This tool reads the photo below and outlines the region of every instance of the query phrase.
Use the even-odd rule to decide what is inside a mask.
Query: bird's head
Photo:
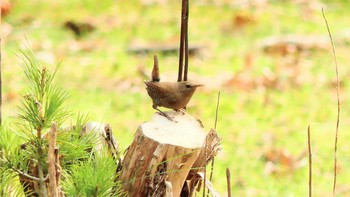
[[[178,82],[179,90],[184,94],[193,94],[195,91],[197,87],[203,86],[204,85],[195,82],[187,81],[180,81],[182,82]]]

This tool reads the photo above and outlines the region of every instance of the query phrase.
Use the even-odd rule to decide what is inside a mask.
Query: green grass
[[[311,125],[312,139],[314,155],[314,196],[330,196],[332,191],[333,177],[333,145],[337,107],[335,88],[328,85],[336,80],[331,50],[321,51],[312,51],[300,58],[300,65],[292,64],[291,69],[301,69],[295,77],[289,77],[288,71],[281,66],[282,57],[266,55],[256,46],[257,42],[266,37],[290,34],[303,34],[328,35],[319,6],[311,12],[303,5],[273,1],[264,7],[242,9],[226,6],[200,5],[194,1],[191,6],[189,32],[190,43],[201,43],[206,45],[202,56],[196,56],[190,59],[190,78],[201,78],[208,88],[212,83],[221,84],[220,75],[226,74],[233,75],[245,68],[245,58],[247,54],[253,57],[253,67],[248,72],[251,81],[262,76],[264,68],[270,68],[276,75],[281,84],[281,88],[270,88],[262,86],[250,89],[240,88],[234,85],[200,89],[193,98],[189,106],[189,112],[202,120],[208,131],[214,124],[217,92],[221,91],[220,113],[217,130],[222,138],[223,149],[216,159],[213,184],[224,195],[226,191],[225,168],[229,167],[231,171],[233,192],[235,196],[307,196],[308,183],[307,157],[303,157],[304,165],[295,169],[279,164],[275,166],[277,174],[265,173],[267,163],[263,158],[268,150],[288,151],[294,158],[306,150],[306,126]],[[45,64],[54,65],[62,59],[62,66],[58,73],[56,82],[71,94],[67,106],[73,110],[90,114],[90,120],[110,123],[122,148],[126,148],[130,144],[137,127],[145,121],[149,120],[154,112],[144,87],[143,80],[148,80],[139,73],[140,67],[150,74],[153,53],[141,56],[128,53],[127,48],[131,42],[164,43],[178,43],[179,32],[180,2],[170,1],[163,5],[157,4],[146,6],[139,1],[96,1],[90,0],[58,1],[32,1],[14,0],[12,13],[2,21],[12,26],[11,34],[3,38],[3,63],[2,67],[4,96],[3,116],[7,120],[16,115],[19,98],[26,86],[16,55],[27,39],[35,51]],[[350,192],[346,186],[349,181],[350,173],[347,167],[350,163],[348,156],[350,149],[347,142],[350,136],[346,133],[349,128],[349,84],[346,80],[350,69],[347,65],[349,45],[342,43],[337,43],[340,76],[344,85],[341,90],[341,123],[338,155],[340,168],[338,179],[338,190],[346,190],[338,196],[348,196]],[[340,1],[332,1],[323,5],[333,36],[336,37],[350,26],[348,18],[349,3]],[[90,21],[97,27],[96,31],[77,41],[71,33],[61,27],[66,20]],[[173,77],[168,80],[176,80],[178,56],[174,54],[168,55],[158,54],[162,75]],[[233,27],[233,16],[242,12],[254,17],[255,22],[241,29]],[[293,86],[289,81],[301,76],[298,86]]]

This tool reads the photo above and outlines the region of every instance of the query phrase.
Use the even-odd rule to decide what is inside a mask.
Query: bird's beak
[[[193,87],[198,87],[205,86],[203,84],[194,84]]]

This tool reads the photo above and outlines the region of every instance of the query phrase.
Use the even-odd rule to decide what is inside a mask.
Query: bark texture
[[[159,114],[155,114],[152,120],[141,125],[137,130],[134,139],[127,152],[123,160],[123,166],[120,177],[123,183],[123,188],[127,191],[129,196],[180,196],[186,182],[191,178],[190,173],[193,168],[205,166],[207,162],[207,158],[203,154],[203,150],[205,153],[206,141],[206,133],[203,128],[201,123],[190,115],[180,112],[170,111],[165,113],[175,120],[171,121]]]

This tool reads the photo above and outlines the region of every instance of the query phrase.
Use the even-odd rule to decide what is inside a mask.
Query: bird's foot
[[[165,113],[161,111],[158,111],[157,113],[165,117],[169,120],[174,122],[178,122],[176,121],[171,117]]]
[[[177,112],[179,112],[183,115],[187,114],[186,113],[186,110],[182,108],[183,109],[173,109]]]

